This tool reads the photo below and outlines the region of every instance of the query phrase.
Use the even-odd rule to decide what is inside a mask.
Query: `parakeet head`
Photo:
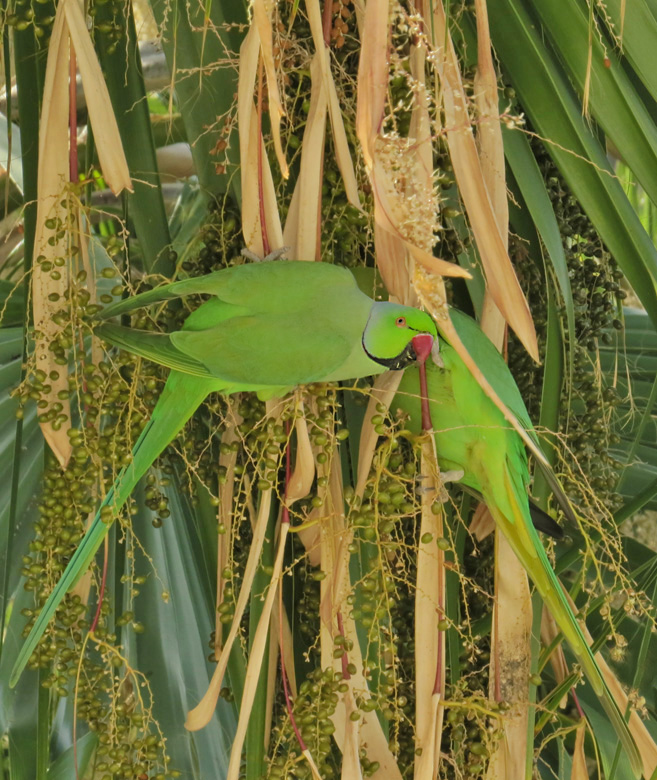
[[[362,337],[362,345],[369,358],[389,369],[400,370],[419,360],[424,361],[439,342],[436,327],[430,316],[425,312],[410,307],[388,302],[375,302]]]

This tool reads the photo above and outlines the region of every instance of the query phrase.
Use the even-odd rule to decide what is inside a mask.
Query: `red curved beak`
[[[423,364],[431,353],[433,345],[434,339],[432,335],[425,333],[416,335],[412,340],[412,344],[417,357],[417,361],[421,364]]]

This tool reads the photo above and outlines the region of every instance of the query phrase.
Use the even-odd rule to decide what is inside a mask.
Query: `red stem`
[[[429,403],[426,370],[426,363],[422,362],[419,367],[420,390],[421,400],[422,427],[423,431],[431,431],[433,428]]]
[[[323,36],[326,47],[330,47],[330,37],[332,18],[332,12],[333,0],[325,0],[323,12]]]

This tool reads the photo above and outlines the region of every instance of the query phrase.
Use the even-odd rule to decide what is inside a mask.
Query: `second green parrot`
[[[440,470],[463,472],[460,483],[481,495],[499,528],[522,563],[578,660],[620,739],[637,776],[641,774],[641,762],[636,746],[625,721],[603,677],[550,563],[540,538],[532,522],[528,493],[529,477],[528,461],[523,440],[480,386],[455,350],[441,338],[439,365],[429,360],[426,364],[429,405]],[[501,355],[472,319],[456,310],[451,310],[450,318],[463,344],[498,396],[538,445],[538,440],[518,388]],[[408,414],[408,428],[419,432],[421,417],[417,368],[405,372],[391,411],[396,407]],[[572,516],[572,510],[552,474],[546,474],[567,514]]]
[[[90,564],[116,516],[141,477],[172,440],[210,392],[257,391],[262,399],[281,396],[299,384],[353,379],[407,367],[437,343],[437,332],[431,316],[414,308],[372,300],[360,290],[353,275],[345,268],[325,263],[290,261],[272,261],[235,266],[206,276],[172,283],[106,307],[98,317],[103,320],[152,304],[192,294],[212,296],[188,316],[181,331],[169,333],[144,332],[113,324],[98,325],[95,332],[106,340],[130,352],[172,369],[159,399],[132,452],[132,462],[121,471],[34,624],[13,669],[10,685],[16,682],[60,602]],[[112,508],[109,518],[100,513],[106,507]]]

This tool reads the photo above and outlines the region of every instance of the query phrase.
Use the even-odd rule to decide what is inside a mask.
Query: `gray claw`
[[[434,341],[431,352],[431,355],[433,363],[440,368],[444,368],[444,363],[442,357],[440,353],[440,345],[439,340],[437,337]]]
[[[464,474],[464,469],[456,469],[458,470],[443,471],[442,470],[440,474],[442,483],[445,484],[449,482],[458,482],[463,478]]]
[[[281,247],[273,251],[263,258],[257,255],[247,248],[243,248],[241,251],[241,255],[253,262],[266,262],[278,260],[282,257],[289,251],[290,247]]]

